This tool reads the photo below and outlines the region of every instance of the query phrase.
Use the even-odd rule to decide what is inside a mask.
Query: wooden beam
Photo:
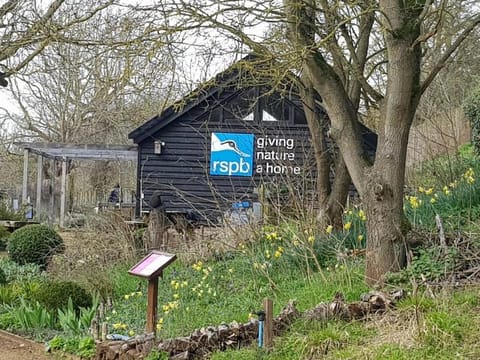
[[[264,348],[267,350],[271,350],[273,345],[273,302],[271,299],[265,298],[264,301],[265,320],[264,323]]]
[[[65,223],[65,209],[67,185],[66,186],[67,168],[67,158],[64,157],[62,160],[62,167],[61,188],[61,193],[60,214],[60,227],[64,227]]]
[[[156,333],[157,308],[158,306],[158,277],[154,277],[148,281],[147,300],[147,314],[146,333]]]
[[[41,202],[42,182],[42,173],[43,157],[38,155],[37,160],[37,177],[36,198],[36,204],[35,211],[36,217],[38,220],[41,213]]]
[[[50,160],[52,165],[51,183],[50,188],[51,186],[50,201],[50,210],[51,224],[55,223],[55,201],[54,197],[55,193],[55,183],[56,165],[56,161],[54,160]]]
[[[28,149],[24,149],[24,156],[23,173],[22,192],[22,204],[25,205],[27,204],[27,196],[28,176],[28,165],[29,151]]]
[[[137,161],[137,147],[134,145],[113,145],[85,144],[81,145],[75,144],[51,143],[37,143],[17,142],[14,144],[20,146],[36,154],[49,158],[57,158],[66,157],[70,159],[97,160],[122,160]]]

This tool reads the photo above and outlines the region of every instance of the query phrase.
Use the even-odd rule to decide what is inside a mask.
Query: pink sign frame
[[[129,270],[128,273],[132,275],[142,277],[148,279],[158,278],[162,273],[163,269],[164,269],[174,261],[177,259],[176,255],[163,252],[156,251],[152,251]]]

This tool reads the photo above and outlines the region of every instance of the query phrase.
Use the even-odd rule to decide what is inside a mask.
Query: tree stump
[[[165,250],[166,244],[167,246],[165,239],[168,226],[168,219],[166,215],[164,210],[160,208],[155,208],[150,211],[148,227],[146,232],[147,236],[145,243],[145,250],[148,251],[152,249],[158,249]]]

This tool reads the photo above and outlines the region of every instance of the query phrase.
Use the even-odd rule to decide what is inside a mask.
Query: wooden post
[[[38,154],[37,161],[37,177],[36,198],[36,209],[35,209],[37,221],[39,219],[41,212],[41,202],[42,182],[42,170],[43,156],[39,155]]]
[[[147,304],[147,314],[146,333],[156,333],[157,310],[158,298],[158,277],[154,277],[148,281]]]
[[[265,320],[264,323],[264,335],[263,339],[264,347],[266,350],[270,350],[272,348],[273,344],[273,302],[271,299],[265,298],[264,301]]]
[[[29,151],[28,149],[24,149],[24,156],[23,173],[22,192],[22,205],[26,205],[27,203],[27,196],[28,176],[28,163]]]
[[[51,181],[50,188],[51,186],[50,195],[50,205],[49,203],[50,209],[50,222],[52,225],[55,221],[56,216],[55,205],[55,188],[56,168],[56,163],[55,159],[51,160],[52,167]]]
[[[61,188],[61,193],[60,214],[60,227],[64,227],[65,223],[65,214],[66,192],[66,186],[67,164],[67,159],[64,157],[62,160],[62,167]]]
[[[102,324],[101,333],[101,337],[102,341],[105,341],[106,339],[106,337],[108,333],[108,326],[107,322],[103,322]]]
[[[91,322],[91,332],[92,336],[95,341],[99,340],[99,334],[98,319],[96,316]]]

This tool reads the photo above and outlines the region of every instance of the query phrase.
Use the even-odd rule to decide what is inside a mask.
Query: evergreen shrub
[[[16,230],[10,235],[7,247],[9,253],[10,259],[18,264],[22,265],[30,263],[37,264],[44,270],[53,255],[60,253],[64,251],[64,243],[62,238],[51,228],[45,225],[35,224],[32,225],[28,225]]]
[[[55,281],[48,281],[43,284],[36,290],[32,297],[50,311],[57,313],[58,309],[66,309],[68,305],[68,299],[71,298],[74,310],[78,312],[80,308],[88,308],[92,306],[92,296],[78,283],[71,281]]]

